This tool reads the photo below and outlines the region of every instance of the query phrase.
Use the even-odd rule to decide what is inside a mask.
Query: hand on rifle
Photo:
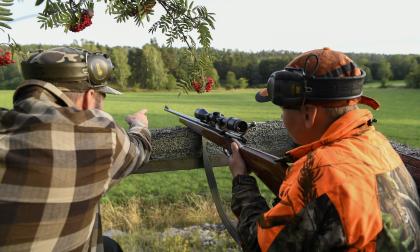
[[[239,151],[239,147],[238,143],[234,141],[234,142],[231,143],[231,149],[232,153],[229,157],[229,166],[233,177],[235,177],[238,175],[248,175],[248,173],[247,168],[243,159]]]

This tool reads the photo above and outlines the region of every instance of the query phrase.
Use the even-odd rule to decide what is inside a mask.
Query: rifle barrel
[[[188,116],[177,111],[171,109],[167,106],[165,106],[163,110],[173,114],[185,119],[193,121],[195,121],[199,122],[199,120],[195,118]]]

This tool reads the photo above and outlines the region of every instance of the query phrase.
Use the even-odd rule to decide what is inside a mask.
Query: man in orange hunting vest
[[[274,72],[270,77],[266,88],[257,93],[256,100],[260,102],[270,101],[282,108],[283,120],[291,138],[300,146],[285,153],[291,164],[279,191],[277,203],[270,209],[265,200],[260,194],[255,179],[249,175],[246,167],[238,151],[238,144],[232,143],[232,154],[229,161],[233,177],[232,208],[239,220],[238,229],[244,251],[420,251],[419,204],[416,186],[400,158],[388,141],[371,123],[375,122],[369,110],[359,109],[357,104],[366,104],[376,110],[380,105],[374,100],[361,95],[365,73],[348,57],[342,53],[325,48],[304,53],[291,61],[284,70]]]

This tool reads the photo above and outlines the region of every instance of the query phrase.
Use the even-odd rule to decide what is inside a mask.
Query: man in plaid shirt
[[[119,94],[116,90],[104,85],[112,70],[112,63],[106,55],[66,47],[62,47],[36,53],[22,63],[22,71],[26,80],[15,92],[13,99],[13,110],[0,109],[0,251],[100,251],[107,250],[108,239],[103,243],[99,209],[100,198],[113,184],[129,174],[148,160],[151,152],[151,138],[144,109],[126,118],[129,128],[127,132],[116,124],[112,117],[101,109],[106,93]]]

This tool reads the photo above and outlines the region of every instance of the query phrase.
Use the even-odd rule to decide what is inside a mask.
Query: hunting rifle
[[[203,109],[197,109],[194,114],[195,118],[191,117],[170,109],[166,105],[164,110],[178,116],[181,123],[182,123],[195,132],[203,137],[203,162],[207,179],[212,197],[216,207],[218,214],[227,230],[239,246],[241,245],[240,237],[235,227],[228,217],[224,210],[217,187],[216,181],[208,155],[206,145],[206,139],[223,148],[225,154],[231,153],[231,142],[236,141],[239,145],[239,151],[246,164],[247,168],[254,172],[271,191],[277,196],[279,188],[285,176],[287,165],[284,160],[270,154],[245,145],[247,141],[244,135],[250,127],[252,127],[256,124],[249,124],[240,119],[231,117],[224,117],[221,113],[217,112],[210,113]]]
[[[244,135],[250,127],[252,127],[256,124],[250,123],[250,124],[238,118],[229,117],[225,117],[219,112],[214,112],[210,113],[203,109],[196,109],[194,114],[195,118],[183,114],[173,110],[165,106],[164,110],[178,116],[181,123],[182,123],[192,130],[210,141],[223,148],[225,153],[227,152],[231,153],[231,142],[236,141],[239,145],[240,149],[240,153],[250,171],[254,172],[268,188],[272,191],[274,195],[278,194],[279,188],[284,178],[287,167],[286,160],[246,145],[247,140]]]
[[[284,178],[288,160],[285,158],[280,158],[270,154],[246,145],[246,139],[244,135],[247,131],[253,125],[239,119],[230,117],[228,119],[218,112],[209,113],[204,109],[197,109],[194,114],[195,118],[182,114],[176,111],[172,110],[165,106],[164,110],[178,116],[181,123],[185,125],[195,132],[212,142],[222,147],[230,153],[230,143],[236,139],[240,144],[240,153],[246,163],[247,167],[259,177],[276,196],[278,194],[278,190]],[[420,158],[414,154],[408,155],[397,148],[396,150],[416,183],[420,195]]]
[[[244,136],[247,131],[254,124],[249,124],[237,118],[230,117],[226,118],[221,113],[217,112],[210,113],[203,109],[197,109],[194,114],[195,118],[183,114],[173,110],[165,106],[164,110],[178,116],[181,123],[182,123],[195,132],[205,138],[223,148],[225,152],[231,152],[231,142],[236,141],[240,146],[240,153],[246,164],[248,169],[256,174],[277,197],[279,188],[285,176],[288,161],[286,157],[280,158],[249,146],[245,145],[247,141]],[[205,170],[211,193],[220,217],[223,223],[228,231],[238,244],[240,244],[239,236],[235,228],[223,210],[214,175],[203,144],[203,158]],[[417,189],[420,195],[420,159],[413,156],[406,155],[401,151],[397,150],[417,185]]]

